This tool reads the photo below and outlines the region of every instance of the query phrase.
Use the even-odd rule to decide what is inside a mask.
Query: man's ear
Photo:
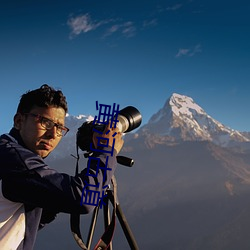
[[[23,116],[21,113],[16,113],[14,117],[14,128],[17,128],[15,129],[20,130],[21,128],[24,117]]]

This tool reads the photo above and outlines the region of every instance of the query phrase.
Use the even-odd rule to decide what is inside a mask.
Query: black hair
[[[64,109],[67,114],[68,110],[66,98],[63,94],[61,90],[56,90],[46,84],[43,84],[40,88],[33,90],[29,91],[22,95],[17,109],[17,113],[28,113],[34,106],[43,107],[50,107],[48,106],[60,107]]]

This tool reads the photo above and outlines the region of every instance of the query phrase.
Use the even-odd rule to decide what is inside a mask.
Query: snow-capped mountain
[[[140,137],[144,138],[146,137],[145,141],[150,147],[154,144],[161,144],[179,141],[209,141],[221,146],[228,146],[237,143],[245,142],[250,143],[250,139],[248,133],[241,133],[224,125],[210,116],[197,104],[194,101],[191,97],[174,93],[166,102],[164,106],[155,114],[151,118],[147,124],[138,129],[137,133],[130,132],[124,137],[128,139]],[[66,136],[54,151],[52,155],[55,158],[77,153],[76,152],[76,134],[78,129],[84,122],[92,120],[94,117],[90,115],[81,115],[75,116],[71,115],[67,115],[66,120],[66,126],[70,128],[70,130]]]
[[[210,141],[221,146],[226,146],[233,142],[250,142],[249,138],[245,136],[241,133],[224,125],[210,116],[197,104],[194,101],[191,97],[174,93],[166,102],[164,106],[155,114],[151,118],[148,123],[139,130],[139,134],[151,134],[161,136],[173,141],[179,140],[190,141]]]
[[[153,116],[146,125],[140,127],[137,131],[126,134],[124,147],[121,154],[132,158],[136,164],[132,168],[118,167],[115,173],[118,183],[119,201],[135,235],[140,249],[187,249],[191,250],[202,249],[218,249],[222,250],[235,249],[250,249],[249,235],[250,227],[250,202],[248,198],[250,194],[250,132],[241,133],[225,126],[211,117],[197,104],[189,97],[177,94],[173,94],[166,102],[164,106]],[[93,120],[92,116],[81,115],[77,116],[67,115],[65,124],[71,129],[51,155],[53,158],[48,163],[50,167],[74,175],[76,160],[69,155],[76,155],[76,136],[77,130],[86,120]],[[67,249],[77,249],[78,245],[73,240],[68,230],[69,222],[67,217],[59,218],[37,238],[41,249],[65,249],[65,242],[67,242]],[[123,233],[119,230],[115,232],[114,245],[119,249],[129,249]],[[63,241],[55,241],[53,232],[61,233]],[[82,161],[79,165],[80,170],[86,168],[86,162]],[[225,146],[230,142],[235,142],[235,148]],[[88,220],[83,220],[84,226],[88,226]],[[242,145],[247,145],[246,150],[242,150]],[[46,242],[50,243],[49,247],[45,247]],[[168,223],[162,223],[163,219]],[[144,237],[148,234],[152,237]],[[83,155],[79,152],[82,160]]]

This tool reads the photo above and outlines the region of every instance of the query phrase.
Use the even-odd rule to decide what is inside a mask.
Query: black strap
[[[112,241],[114,233],[116,222],[116,217],[115,210],[114,208],[111,222],[104,233],[101,238],[98,242],[94,248],[94,250],[104,250],[108,249],[109,246]]]
[[[116,220],[116,215],[117,189],[117,185],[115,177],[113,175],[112,179],[113,189],[114,200],[112,201],[113,205],[113,210],[112,219],[110,223],[102,236],[95,247],[94,250],[100,250],[107,249],[109,246],[113,238],[115,228]],[[80,227],[80,214],[71,214],[70,217],[70,223],[71,231],[73,235],[73,237],[81,249],[88,250],[88,249],[84,242],[82,238]],[[79,156],[78,147],[77,148],[77,161],[75,175],[77,175],[79,166],[78,164],[79,160]],[[98,207],[99,210],[100,205],[100,201]],[[108,191],[112,192],[111,190]]]
[[[110,199],[113,204],[113,210],[112,219],[106,230],[99,241],[98,242],[94,249],[95,250],[104,250],[108,249],[109,246],[112,241],[114,233],[116,222],[116,215],[117,197],[117,185],[116,180],[114,175],[112,178],[113,189],[113,193],[111,190],[108,190]]]
[[[87,248],[84,242],[83,241],[81,234],[80,227],[80,214],[71,214],[70,217],[70,223],[71,231],[73,235],[73,237],[81,249],[87,250]]]
[[[114,206],[112,215],[112,219],[110,223],[106,229],[104,233],[94,248],[94,250],[107,250],[113,238],[116,222],[116,204],[114,201]],[[71,214],[70,217],[70,224],[72,233],[75,240],[81,249],[88,250],[88,249],[84,242],[82,238],[80,227],[80,214]]]

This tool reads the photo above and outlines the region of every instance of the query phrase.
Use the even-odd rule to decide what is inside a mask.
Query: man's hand
[[[96,132],[93,135],[93,142],[96,149],[97,147],[98,141],[97,137],[107,138],[107,140],[103,140],[103,144],[106,146],[108,140],[108,146],[112,147],[114,139],[115,139],[114,148],[118,154],[122,148],[124,143],[124,141],[122,138],[122,134],[117,127],[115,128],[110,128],[110,123],[106,126],[105,130],[102,135],[101,135]],[[113,135],[116,133],[116,134],[114,137]],[[100,142],[99,143],[100,145]]]

